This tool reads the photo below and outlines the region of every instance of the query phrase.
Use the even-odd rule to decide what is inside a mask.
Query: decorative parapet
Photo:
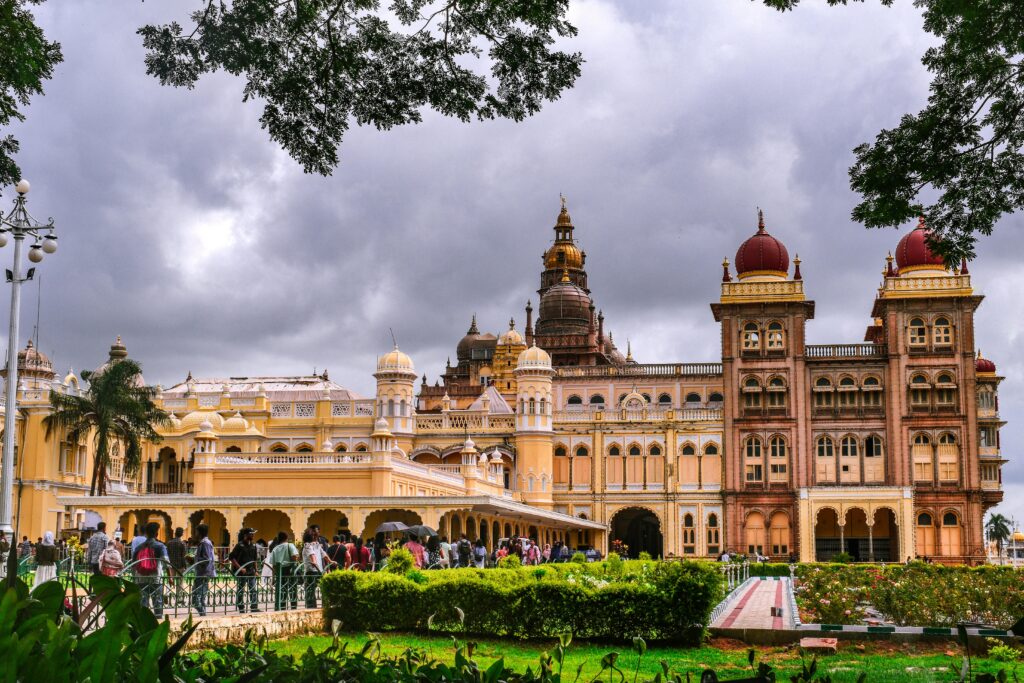
[[[969,274],[952,274],[928,277],[886,277],[879,290],[880,297],[884,299],[893,298],[940,297],[972,296],[973,291]]]
[[[456,412],[443,412],[439,414],[419,414],[415,416],[416,433],[421,434],[452,431],[463,433],[468,430],[474,433],[511,433],[515,431],[515,414],[492,414],[482,411],[458,411]]]
[[[555,379],[611,377],[651,376],[683,377],[688,376],[701,377],[722,376],[722,363],[677,363],[675,364],[634,364],[622,366],[566,367],[555,368]]]
[[[804,289],[802,280],[767,280],[760,281],[722,282],[721,287],[721,303],[725,304],[758,301],[805,301]]]
[[[617,409],[593,411],[577,410],[554,411],[553,418],[554,423],[620,422],[647,422],[662,421],[685,422],[721,422],[723,418],[723,410],[714,408],[661,408],[654,405],[643,409]]]
[[[884,359],[887,355],[885,346],[880,344],[861,343],[848,344],[806,345],[804,354],[807,359],[856,359],[871,358]]]

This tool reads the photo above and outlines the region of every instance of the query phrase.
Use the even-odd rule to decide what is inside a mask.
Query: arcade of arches
[[[637,558],[641,552],[646,552],[653,558],[663,557],[664,541],[659,517],[653,512],[645,508],[628,507],[617,511],[612,518],[610,536],[612,543],[619,540],[628,547],[628,557]]]

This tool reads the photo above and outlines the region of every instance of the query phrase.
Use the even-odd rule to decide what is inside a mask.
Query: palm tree
[[[986,523],[986,529],[990,539],[995,541],[997,545],[997,552],[1001,558],[1003,543],[1011,536],[1010,522],[1003,514],[992,513]]]
[[[125,473],[131,475],[138,471],[141,463],[142,445],[144,441],[158,442],[162,439],[155,428],[169,424],[169,415],[155,405],[156,389],[143,384],[140,364],[128,358],[113,359],[96,371],[85,371],[80,374],[89,384],[88,390],[77,396],[55,392],[50,394],[53,411],[43,419],[47,438],[57,433],[73,444],[79,444],[92,437],[96,447],[89,495],[105,495],[110,450],[115,443],[123,444]]]

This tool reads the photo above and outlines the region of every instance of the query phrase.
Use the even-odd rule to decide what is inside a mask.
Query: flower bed
[[[976,567],[935,565],[914,562],[907,565],[862,565],[808,564],[797,567],[795,594],[801,617],[804,623],[863,624],[868,609],[873,608],[887,621],[897,625],[947,627],[962,622],[982,623],[1008,629],[1024,612],[1024,571],[1006,567]]]
[[[326,625],[338,620],[346,631],[389,630],[485,634],[523,638],[553,637],[567,632],[582,638],[627,639],[635,637],[698,644],[703,636],[711,612],[722,595],[722,577],[714,564],[701,562],[661,562],[629,561],[481,570],[461,569],[422,572],[414,569],[402,575],[387,573],[332,572],[324,576],[321,583]]]

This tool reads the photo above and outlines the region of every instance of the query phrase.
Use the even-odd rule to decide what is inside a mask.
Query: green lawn
[[[900,644],[880,642],[862,644],[841,642],[839,654],[819,658],[819,671],[830,674],[835,682],[854,681],[862,670],[868,674],[867,681],[951,681],[950,664],[960,665],[960,656],[956,644]],[[659,662],[664,659],[675,672],[697,674],[705,668],[713,668],[723,678],[737,678],[747,671],[747,646],[733,641],[714,640],[709,646],[694,649],[661,647],[651,647],[640,662],[641,679],[651,678],[661,670]],[[528,642],[504,640],[472,639],[478,644],[473,656],[483,667],[501,656],[515,669],[524,670],[529,666],[537,667],[538,655],[554,646],[553,642]],[[600,660],[607,652],[621,652],[618,665],[628,673],[627,680],[631,681],[637,658],[627,644],[614,645],[574,642],[568,649],[565,670],[573,672],[572,679],[578,666],[584,665],[581,681],[590,681],[600,670]],[[422,649],[435,658],[450,661],[453,653],[452,639],[447,636],[426,637],[408,634],[381,634],[382,648],[387,654],[397,654],[408,648]],[[801,668],[800,650],[795,647],[757,647],[757,658],[771,664],[785,681]],[[305,636],[271,643],[272,648],[293,654],[303,653],[310,647],[317,652],[331,642],[328,636]],[[1011,666],[975,657],[975,670],[995,673],[1001,667]],[[357,650],[367,639],[366,635],[344,634],[341,639]]]

